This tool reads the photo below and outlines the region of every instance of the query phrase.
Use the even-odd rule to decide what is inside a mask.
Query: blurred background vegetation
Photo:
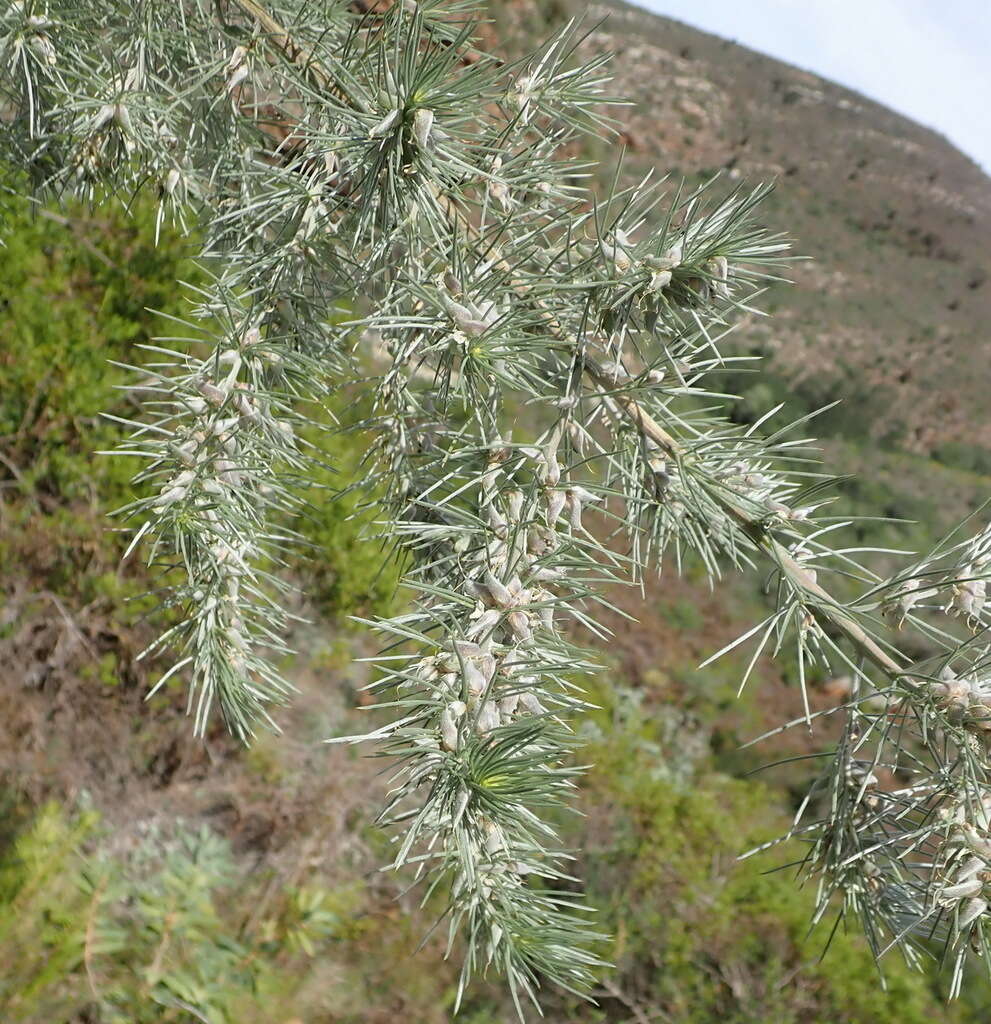
[[[118,425],[100,414],[130,411],[133,379],[107,362],[141,363],[138,345],[162,330],[152,310],[178,314],[183,304],[176,280],[196,281],[185,243],[167,234],[155,247],[153,205],[138,202],[129,214],[66,208],[37,210],[13,196],[0,196],[0,289],[0,1020],[36,1024],[135,1022],[438,1022],[450,1019],[457,973],[437,932],[416,950],[438,911],[377,867],[388,847],[372,820],[387,783],[378,761],[320,740],[365,729],[362,657],[374,642],[348,619],[383,612],[397,601],[397,570],[355,493],[338,493],[360,469],[367,439],[359,432],[331,431],[319,439],[331,466],[297,524],[313,547],[291,570],[301,586],[290,671],[301,692],[281,721],[285,732],[243,750],[217,729],[202,743],[192,742],[179,681],[143,700],[165,661],[138,662],[158,610],[153,582],[135,557],[121,565],[124,543],[105,513],[132,499],[128,461],[94,455],[120,440]],[[830,935],[831,922],[808,934],[812,895],[794,885],[796,848],[738,862],[739,854],[781,832],[815,768],[801,760],[754,774],[760,765],[816,752],[829,738],[788,732],[753,749],[740,744],[800,713],[801,702],[791,668],[762,661],[749,688],[737,699],[742,655],[698,669],[707,656],[765,613],[764,579],[735,580],[711,593],[690,570],[613,598],[641,624],[620,629],[602,656],[605,672],[586,682],[599,709],[584,723],[582,761],[594,764],[561,831],[576,851],[576,869],[613,938],[596,1007],[549,993],[545,1017],[554,1022],[781,1024],[984,1022],[991,1016],[991,988],[976,982],[950,1006],[941,972],[913,973],[893,958],[885,966],[886,992],[855,927]],[[767,214],[823,266],[766,297],[781,319],[784,337],[828,353],[827,365],[805,374],[773,342],[776,321],[741,331],[742,350],[767,356],[770,365],[746,380],[733,416],[746,423],[780,401],[791,418],[841,397],[846,401],[817,422],[832,469],[852,476],[840,486],[839,509],[852,514],[893,516],[911,524],[858,523],[859,541],[921,549],[991,494],[991,458],[984,435],[952,427],[971,392],[937,373],[929,383],[955,402],[944,428],[918,434],[916,416],[898,417],[915,392],[897,390],[900,367],[920,365],[901,344],[908,335],[942,345],[946,326],[931,313],[938,296],[960,292],[954,273],[979,280],[966,241],[925,242],[923,227],[870,229],[863,182],[818,189],[797,163]],[[682,75],[672,96],[711,95],[699,108],[637,108],[628,126],[631,172],[657,158],[694,181],[747,164],[765,132],[752,110],[736,127],[716,94],[734,67],[745,95],[792,95],[789,68],[619,6],[609,41],[625,54],[619,68],[642,88],[633,54],[653,74]],[[559,2],[500,4],[492,31],[503,41],[546,31],[573,8]],[[468,1024],[510,1022],[513,1013],[496,982],[475,986],[461,1017]],[[949,317],[961,345],[973,352],[976,312],[964,304]],[[815,679],[814,706],[835,704],[843,679]],[[821,283],[828,271],[859,277],[856,296]],[[885,312],[894,289],[913,293],[911,311]],[[866,141],[858,176],[882,160]],[[947,154],[933,147],[929,164],[946,177]],[[724,133],[737,139],[737,158],[720,150]],[[913,238],[917,262],[899,262]],[[938,246],[964,254],[946,261]],[[348,395],[328,415],[349,410]]]

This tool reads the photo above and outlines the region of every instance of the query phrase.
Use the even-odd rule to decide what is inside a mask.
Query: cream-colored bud
[[[484,636],[497,626],[501,620],[501,613],[495,609],[489,609],[482,614],[466,631],[466,636],[470,639]]]
[[[510,613],[507,618],[508,623],[515,636],[518,640],[525,641],[532,639],[532,628],[527,614],[521,611],[517,610]]]
[[[174,450],[180,462],[185,466],[190,467],[196,464],[196,455],[197,445],[196,441],[190,439],[176,446]]]
[[[397,109],[393,109],[381,120],[369,130],[368,135],[370,139],[379,138],[387,134],[394,126],[399,119],[401,112]]]
[[[167,507],[177,503],[185,498],[187,494],[187,488],[183,486],[173,486],[163,492],[158,499],[161,507]]]
[[[529,691],[525,691],[520,696],[520,702],[526,711],[534,715],[541,715],[545,713],[545,708],[535,694]]]
[[[415,113],[413,119],[413,136],[418,145],[422,149],[426,149],[428,144],[429,139],[435,116],[432,110],[424,108],[420,108]]]
[[[549,526],[553,526],[560,516],[564,508],[567,498],[567,492],[560,490],[554,490],[549,493],[547,500],[546,521]]]
[[[248,76],[249,71],[246,63],[242,64],[235,69],[229,76],[226,83],[225,90],[228,94],[232,93],[237,87],[241,85]]]
[[[206,380],[201,380],[197,386],[200,393],[209,403],[219,406],[223,404],[226,400],[228,395],[227,391],[213,383]]]
[[[164,195],[170,196],[174,194],[181,180],[181,175],[178,169],[172,167],[168,172],[163,183],[162,188]]]
[[[988,906],[987,902],[982,898],[976,896],[967,900],[960,912],[958,920],[959,927],[962,929],[971,924],[986,913]]]
[[[496,605],[504,609],[511,607],[514,603],[513,597],[509,590],[490,570],[485,573],[485,584],[488,590],[492,600]]]
[[[97,113],[94,119],[92,127],[93,132],[98,131],[113,121],[115,116],[115,107],[111,104],[104,104]]]
[[[464,663],[463,672],[466,688],[471,696],[477,697],[485,691],[486,687],[486,681],[474,660],[469,660]]]
[[[728,262],[725,256],[717,255],[709,260],[707,264],[707,269],[717,281],[724,282],[728,281]]]
[[[489,822],[486,827],[486,836],[485,849],[487,853],[494,854],[505,848],[505,839],[501,828],[497,824]]]
[[[647,284],[646,288],[647,294],[654,294],[661,291],[671,283],[672,279],[672,274],[670,270],[660,270],[653,272]]]
[[[480,709],[477,716],[475,727],[478,734],[485,735],[501,725],[501,720],[498,708],[494,702],[488,700]]]
[[[541,482],[546,486],[553,488],[557,487],[561,477],[561,468],[557,458],[557,439],[548,442],[543,451],[543,463],[541,475]]]
[[[28,44],[43,62],[49,66],[54,66],[57,61],[57,52],[49,36],[44,32],[37,32],[37,31],[28,36]]]
[[[459,746],[459,733],[457,721],[466,712],[466,706],[463,702],[457,701],[446,706],[440,715],[440,729],[443,748],[452,752],[457,750]]]
[[[121,131],[128,135],[132,134],[132,124],[129,112],[126,106],[122,104],[117,104],[114,108],[113,118]]]
[[[502,698],[499,702],[499,709],[504,720],[509,720],[514,714],[519,703],[520,693],[513,693]]]

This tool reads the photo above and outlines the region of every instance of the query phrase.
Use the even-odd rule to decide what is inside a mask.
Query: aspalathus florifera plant
[[[449,893],[449,927],[465,941],[463,980],[492,964],[506,974],[516,1000],[545,981],[585,992],[600,964],[550,821],[575,784],[569,723],[584,705],[572,679],[594,661],[573,642],[572,622],[600,634],[596,610],[606,582],[637,579],[668,550],[700,561],[715,579],[723,566],[771,565],[778,583],[775,611],[741,639],[761,650],[795,650],[802,682],[810,663],[847,671],[855,681],[840,744],[790,833],[808,842],[807,873],[819,879],[819,916],[836,907],[859,915],[876,954],[897,943],[911,956],[937,935],[954,957],[956,986],[971,950],[988,961],[991,790],[986,783],[991,687],[985,594],[991,534],[948,544],[887,580],[830,542],[842,524],[824,514],[826,480],[794,426],[767,434],[734,426],[723,415],[730,397],[707,391],[707,374],[728,364],[720,347],[734,320],[785,258],[784,245],[753,220],[765,189],[666,194],[651,180],[597,199],[585,187],[591,169],[566,156],[584,136],[610,132],[603,57],[573,25],[526,59],[508,64],[476,49],[473,2],[342,3],[331,0],[61,0],[5,2],[1,15],[3,158],[40,195],[79,195],[99,204],[156,189],[161,218],[196,233],[207,286],[190,293],[188,318],[159,340],[135,379],[147,402],[123,454],[137,457],[154,495],[125,509],[150,560],[172,569],[165,601],[181,618],[155,646],[179,652],[169,674],[185,673],[198,734],[216,709],[244,741],[292,689],[273,664],[287,625],[279,560],[294,538],[284,525],[317,452],[299,440],[312,402],[343,386],[368,397],[373,460],[386,530],[408,557],[409,610],[374,625],[387,639],[375,685],[395,720],[373,733],[397,765],[385,822],[398,829],[395,860]],[[924,632],[932,657],[917,664],[891,641],[907,625]],[[843,577],[842,602],[822,586]]]

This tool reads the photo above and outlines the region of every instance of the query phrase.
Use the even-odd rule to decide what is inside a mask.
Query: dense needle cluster
[[[912,956],[938,939],[954,952],[958,978],[971,949],[985,958],[991,852],[987,766],[991,687],[986,588],[991,549],[987,534],[946,545],[889,580],[831,541],[843,524],[828,515],[828,486],[797,423],[770,432],[771,411],[746,430],[726,419],[728,396],[708,391],[707,375],[732,363],[723,339],[787,256],[754,217],[766,189],[687,192],[650,179],[595,195],[594,169],[571,158],[583,136],[611,132],[603,55],[575,24],[523,60],[510,64],[478,50],[475,4],[450,0],[355,5],[338,0],[55,0],[16,0],[0,10],[0,98],[4,161],[41,196],[76,194],[99,204],[153,190],[160,217],[196,238],[207,286],[189,293],[189,314],[158,341],[134,379],[146,400],[124,454],[140,459],[152,495],[127,507],[137,545],[163,570],[164,599],[179,621],[154,647],[179,652],[167,677],[185,672],[198,734],[216,709],[244,740],[292,690],[275,666],[287,622],[281,556],[294,539],[284,525],[319,451],[300,441],[312,404],[341,388],[368,410],[369,461],[386,531],[406,557],[407,609],[371,626],[387,639],[373,686],[393,720],[370,734],[396,766],[384,822],[396,832],[395,862],[449,895],[449,929],[465,943],[463,980],[493,964],[506,975],[517,1001],[546,981],[584,992],[600,963],[552,824],[577,780],[570,723],[584,705],[575,678],[595,666],[574,638],[603,632],[597,613],[609,583],[635,582],[665,554],[699,561],[711,575],[768,561],[777,582],[775,610],[739,640],[770,650],[796,660],[803,689],[810,664],[848,672],[854,684],[840,744],[789,833],[808,842],[807,871],[820,881],[819,917],[837,909],[859,913],[876,952],[898,943]],[[922,664],[898,653],[898,632],[918,629],[936,654]]]

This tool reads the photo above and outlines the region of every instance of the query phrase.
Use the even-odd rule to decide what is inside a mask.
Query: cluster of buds
[[[985,529],[973,539],[953,549],[953,565],[949,570],[936,553],[915,566],[915,577],[890,584],[891,592],[883,601],[881,607],[882,615],[898,629],[922,602],[934,602],[928,607],[936,609],[935,599],[943,595],[942,610],[944,614],[961,616],[970,628],[976,632],[980,628],[987,606],[987,586],[991,561],[991,534]]]
[[[614,268],[618,273],[622,274],[629,270],[633,263],[633,258],[630,251],[634,246],[626,233],[617,227],[604,237],[599,239],[598,245],[601,253],[608,266]]]
[[[249,73],[248,56],[248,49],[240,45],[234,48],[224,70],[226,75],[225,92],[229,96],[247,79]]]
[[[684,239],[676,239],[662,254],[639,257],[635,254],[636,245],[625,232],[617,227],[598,241],[598,248],[607,265],[621,275],[632,271],[642,276],[644,283],[640,292],[647,304],[654,303],[654,297],[664,292],[672,283],[674,272],[684,264]],[[716,257],[722,260],[717,269],[721,273],[728,276],[728,265],[723,257]]]
[[[24,39],[28,47],[43,65],[53,67],[57,62],[57,52],[50,36],[50,30],[54,27],[54,23],[46,15],[32,14],[25,19]],[[24,3],[19,0],[11,5],[16,9],[24,10]]]
[[[487,192],[491,199],[498,202],[504,212],[510,212],[514,204],[508,185],[499,175],[503,165],[502,156],[496,155],[492,160],[490,173],[486,179]]]
[[[989,909],[988,888],[991,877],[991,794],[986,793],[976,801],[972,798],[960,800],[940,815],[951,831],[947,846],[949,853],[942,871],[941,884],[936,894],[938,905],[956,910],[956,928],[963,930],[984,916]]]
[[[130,114],[126,105],[122,101],[101,106],[92,123],[91,130],[94,135],[109,128],[115,128],[121,132],[125,139],[129,140],[133,132]]]
[[[941,889],[938,899],[944,907],[957,907],[957,927],[962,930],[984,915],[988,909],[988,903],[985,897],[987,884],[991,879],[991,865],[985,859],[975,856],[963,860],[955,870],[952,882]]]
[[[472,556],[468,545],[453,545],[463,560],[461,590],[475,602],[458,635],[450,633],[441,650],[420,659],[406,685],[431,695],[431,732],[414,739],[426,760],[410,773],[436,772],[460,779],[461,766],[496,742],[494,731],[549,714],[540,678],[548,657],[545,641],[553,630],[554,587],[565,580],[553,557],[564,545],[560,531],[581,529],[581,508],[597,498],[588,489],[566,482],[558,456],[564,429],[559,425],[541,446],[514,448],[498,437],[490,444],[487,464],[480,480],[478,507],[487,542]],[[503,927],[509,903],[525,898],[526,875],[543,869],[539,860],[531,865],[532,849],[491,817],[486,807],[473,799],[471,789],[462,781],[428,827],[445,834],[457,830],[458,861],[467,854],[472,869],[454,871],[451,893],[459,906],[476,917],[488,958],[495,959],[507,939]],[[554,762],[558,747],[533,738],[520,753]],[[536,486],[526,491],[511,485],[508,476],[520,470],[520,456],[531,469]]]
[[[987,571],[983,566],[971,565],[964,568],[961,578],[953,583],[951,601],[947,607],[947,612],[957,612],[963,615],[971,626],[976,628],[979,623],[986,604],[987,594],[986,578],[981,574]]]
[[[168,450],[180,469],[162,488],[153,505],[154,512],[160,515],[170,507],[191,502],[208,518],[216,517],[215,507],[218,501],[236,497],[250,476],[245,467],[245,430],[263,429],[269,443],[292,444],[294,436],[293,424],[270,415],[265,405],[252,395],[249,385],[238,377],[247,365],[256,373],[279,364],[279,356],[268,352],[256,353],[263,339],[258,327],[249,327],[240,335],[237,347],[230,347],[200,362],[181,395],[181,404],[193,415],[193,421],[180,438],[170,444]]]
[[[735,462],[721,475],[724,482],[738,492],[755,501],[760,501],[769,498],[774,488],[774,480],[761,471],[761,467],[751,466],[744,462]]]
[[[923,589],[920,580],[916,577],[905,580],[882,604],[882,615],[896,627],[900,629],[908,616],[920,602],[935,596],[936,592],[933,588]]]
[[[173,364],[175,374],[163,377],[157,388],[167,395],[180,421],[171,440],[146,442],[142,453],[153,462],[151,470],[171,469],[168,479],[141,507],[150,515],[138,538],[151,529],[184,563],[188,584],[174,588],[174,600],[187,608],[184,620],[172,630],[173,642],[182,636],[193,654],[179,664],[191,663],[190,701],[195,705],[196,733],[203,733],[212,704],[218,701],[231,729],[243,736],[250,735],[253,723],[270,701],[280,702],[291,687],[258,653],[255,645],[275,646],[286,617],[280,606],[261,598],[257,583],[264,539],[258,530],[270,505],[278,503],[287,510],[293,506],[267,482],[281,459],[298,465],[297,443],[291,422],[278,418],[283,407],[279,396],[260,398],[257,392],[266,386],[262,375],[276,371],[283,358],[274,343],[266,340],[260,328],[247,319],[224,336],[212,354],[200,359],[182,357]],[[275,588],[283,587],[278,580],[268,576]]]
[[[444,310],[453,322],[457,333],[463,339],[479,336],[495,324],[503,314],[493,300],[482,300],[476,303],[463,295],[464,303],[456,301],[449,289],[452,284],[457,292],[461,289],[452,279],[448,281],[443,280],[439,281],[439,294]]]
[[[991,680],[981,680],[959,677],[947,666],[942,669],[938,680],[930,685],[930,692],[937,706],[946,713],[949,719],[955,724],[959,724],[977,733],[991,732]]]
[[[674,270],[682,264],[684,251],[683,242],[678,240],[667,251],[660,256],[649,256],[644,259],[644,266],[650,275],[645,290],[648,295],[656,294],[662,291],[671,283]]]
[[[528,125],[533,115],[535,103],[539,88],[538,72],[527,72],[516,79],[507,95],[507,104],[509,108],[517,113],[520,125]]]
[[[859,799],[867,810],[872,812],[876,810],[879,804],[879,799],[876,793],[879,781],[872,769],[870,762],[852,760],[847,762],[844,770],[846,785],[852,796]]]
[[[415,688],[427,688],[439,703],[437,726],[440,749],[453,753],[461,749],[468,735],[484,736],[524,715],[541,716],[547,712],[537,693],[539,678],[531,666],[539,656],[539,631],[555,632],[553,589],[565,576],[551,561],[561,546],[559,531],[564,524],[573,532],[582,530],[582,509],[599,498],[584,487],[564,482],[557,452],[563,435],[559,425],[544,445],[521,450],[533,466],[538,488],[532,497],[517,488],[499,489],[499,480],[513,452],[500,438],[491,446],[487,468],[481,479],[480,507],[490,535],[487,544],[466,564],[463,591],[475,601],[460,638],[451,638],[446,650],[422,659],[411,680]]]

